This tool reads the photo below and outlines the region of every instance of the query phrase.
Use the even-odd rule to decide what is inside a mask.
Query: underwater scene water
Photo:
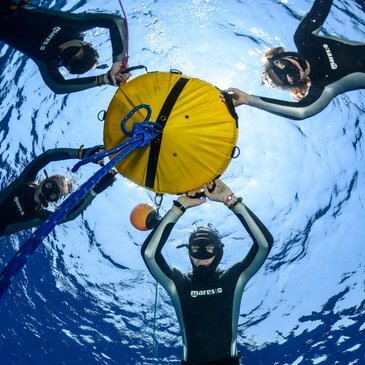
[[[246,106],[238,107],[240,156],[232,160],[222,178],[265,223],[275,238],[274,246],[265,264],[248,284],[243,295],[238,331],[238,345],[243,364],[258,365],[344,365],[365,365],[365,244],[365,96],[364,91],[352,91],[335,98],[326,109],[317,115],[302,121],[293,121]],[[131,227],[129,215],[135,204],[153,201],[153,194],[120,176],[113,187],[100,194],[83,214],[73,221],[57,227],[31,257],[0,302],[0,365],[70,365],[83,364],[114,365],[179,364],[182,350],[179,328],[169,297],[160,286],[156,292],[155,282],[145,267],[140,254],[140,246],[148,235]],[[183,74],[204,80],[220,88],[237,87],[251,94],[290,99],[286,93],[261,85],[262,56],[265,48],[281,45],[294,51],[293,35],[300,21],[312,6],[313,0],[178,0],[126,0],[122,2],[128,17],[130,65],[144,64],[150,71],[182,70]],[[103,143],[103,123],[97,119],[98,111],[106,109],[115,91],[111,86],[92,89],[68,95],[54,95],[43,83],[35,63],[5,44],[0,43],[0,159],[1,189],[13,181],[33,158],[49,148],[91,146]],[[240,222],[223,207],[208,202],[198,208],[192,209],[179,220],[165,249],[168,261],[183,271],[191,270],[187,251],[174,248],[186,241],[192,227],[211,223],[222,233],[225,251],[221,266],[225,267],[244,256],[251,244],[250,238],[243,235]],[[322,32],[358,42],[365,41],[365,4],[363,0],[335,0]],[[121,9],[118,0],[62,1],[34,1],[37,5],[76,12],[94,11],[120,13]],[[0,268],[4,267],[32,231],[25,231],[0,239]],[[86,166],[73,175],[70,170],[75,161],[65,161],[47,166],[48,173],[61,173],[73,178],[80,184],[96,171],[96,165]],[[104,30],[97,29],[87,35],[98,45],[104,63],[111,64],[111,50]],[[168,211],[176,196],[165,195],[160,213]],[[144,72],[136,71],[134,77]]]

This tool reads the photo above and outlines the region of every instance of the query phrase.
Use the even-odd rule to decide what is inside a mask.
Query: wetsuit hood
[[[209,276],[215,273],[218,266],[222,258],[223,254],[223,245],[219,234],[213,226],[210,224],[206,227],[199,227],[190,235],[188,247],[189,251],[189,255],[193,270],[193,274],[198,276],[205,277]],[[194,258],[202,260],[211,258],[214,257],[212,263],[208,266],[197,266],[193,263],[192,258]],[[213,250],[207,250],[207,246],[212,245],[214,246]]]
[[[61,52],[59,56],[60,58],[59,62],[59,66],[64,66],[67,68],[73,57],[79,52],[82,47],[80,41],[80,45],[78,46],[70,46],[66,48]]]

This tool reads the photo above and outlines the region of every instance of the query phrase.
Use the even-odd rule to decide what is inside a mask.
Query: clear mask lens
[[[215,256],[216,254],[216,246],[212,244],[208,244],[206,245],[190,245],[189,248],[189,253],[193,258],[202,260],[209,259]]]
[[[47,178],[45,182],[44,181],[41,189],[41,193],[46,201],[50,202],[54,202],[58,200],[60,198],[61,192],[57,182],[49,178]]]

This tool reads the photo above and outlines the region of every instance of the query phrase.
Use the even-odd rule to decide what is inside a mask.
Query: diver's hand
[[[119,72],[119,73],[115,75],[115,78],[118,85],[120,85],[126,83],[132,75],[130,74],[132,73],[123,73]]]
[[[236,88],[229,88],[223,91],[227,92],[230,96],[231,96],[234,107],[241,106],[239,105],[247,104],[249,103],[250,95]],[[223,101],[226,101],[222,93],[220,96]]]
[[[116,180],[116,177],[117,171],[116,171],[112,169],[90,190],[92,191],[90,191],[93,196],[95,196],[99,194],[103,191],[109,187],[113,185],[113,184]]]
[[[118,86],[119,83],[116,76],[122,72],[122,62],[114,62],[110,70],[105,74],[104,75],[104,83],[110,85],[114,86]]]
[[[213,201],[222,202],[227,205],[234,195],[231,190],[222,180],[218,179],[215,180],[215,181],[209,184],[204,186],[204,193],[207,198]],[[215,186],[213,190],[210,190],[213,188],[214,184],[215,182]]]
[[[106,151],[105,150],[104,146],[101,146],[101,148],[84,148],[84,145],[81,145],[78,151],[78,155],[79,159],[82,159],[90,157],[102,152]],[[102,160],[94,161],[93,163],[101,165],[103,164],[103,160],[101,159]]]
[[[181,195],[177,200],[179,203],[183,205],[183,207],[187,209],[191,207],[197,206],[203,204],[206,200],[206,198],[204,197],[198,198],[194,198],[190,197],[193,196],[200,191],[190,191],[185,195]]]

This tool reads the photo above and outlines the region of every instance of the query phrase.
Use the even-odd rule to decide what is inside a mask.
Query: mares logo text
[[[327,55],[330,62],[331,69],[337,69],[338,66],[337,65],[334,60],[334,58],[330,49],[328,45],[327,44],[323,44],[323,46],[325,50]]]
[[[40,50],[43,51],[47,48],[46,47],[52,39],[61,29],[60,27],[54,27],[52,30],[52,31],[43,42],[41,46],[40,45]]]
[[[21,205],[18,197],[16,196],[14,199],[14,201],[19,211],[20,215],[24,216],[25,214],[25,213]]]
[[[222,293],[223,292],[222,288],[214,288],[216,289],[200,290],[192,290],[191,293],[191,297],[195,298],[199,296],[213,295]]]

